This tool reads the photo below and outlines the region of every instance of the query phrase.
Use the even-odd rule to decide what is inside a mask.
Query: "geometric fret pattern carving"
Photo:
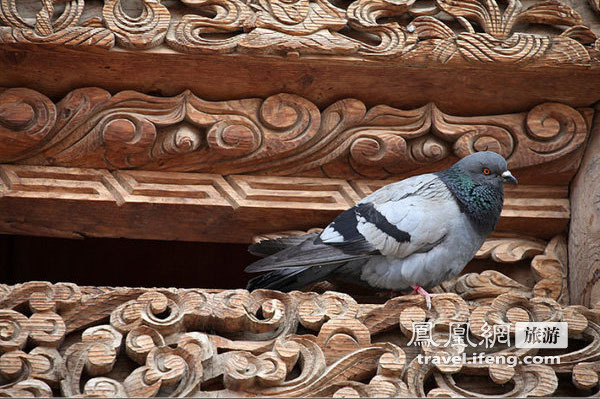
[[[446,114],[431,104],[412,110],[403,110],[383,105],[367,108],[364,103],[353,99],[340,100],[321,111],[311,102],[297,95],[279,94],[263,99],[256,98],[214,102],[202,100],[188,91],[174,97],[155,97],[127,90],[113,95],[100,88],[76,89],[56,104],[40,93],[26,88],[14,88],[0,92],[0,162],[93,168],[162,170],[230,174],[302,175],[350,178],[383,178],[391,176],[407,176],[424,169],[440,169],[473,152],[488,149],[498,152],[507,158],[512,170],[552,163],[552,168],[542,168],[549,184],[566,183],[577,168],[583,144],[588,136],[593,113],[591,109],[576,110],[564,104],[546,103],[538,105],[527,112],[501,115],[463,117]],[[536,168],[535,183],[540,180],[540,170]],[[527,176],[519,175],[520,181],[527,182]]]
[[[339,179],[245,175],[224,176],[209,174],[124,170],[110,171],[105,170],[21,165],[0,165],[0,207],[6,216],[0,221],[0,231],[6,233],[22,233],[72,237],[79,235],[174,239],[198,241],[250,242],[253,236],[264,233],[324,226],[342,211],[352,206],[361,198],[387,181],[350,181]],[[520,185],[518,190],[507,189],[504,207],[497,230],[549,239],[563,231],[569,221],[570,213],[567,187],[561,186],[542,186]],[[66,217],[73,212],[74,207],[79,208],[78,218]],[[233,230],[223,226],[222,219],[237,227]],[[133,215],[138,215],[135,227],[128,222]],[[521,192],[529,193],[524,199]],[[104,215],[99,220],[97,214]]]
[[[296,291],[286,294],[274,291],[220,290],[81,287],[68,283],[29,282],[13,286],[0,285],[0,325],[4,331],[0,349],[0,373],[4,379],[1,394],[16,396],[89,396],[112,397],[187,396],[219,397],[266,396],[290,397],[299,396],[323,397],[474,396],[482,392],[495,392],[501,396],[545,396],[573,391],[568,379],[579,389],[592,389],[599,383],[593,377],[600,366],[600,312],[580,306],[565,306],[533,292],[510,291],[497,296],[488,296],[479,305],[452,292],[435,296],[429,311],[422,296],[398,296],[382,304],[360,304],[348,295],[331,291],[320,294]],[[468,323],[465,338],[479,343],[484,337],[484,324],[510,323],[513,334],[515,321],[567,321],[572,342],[578,342],[581,348],[555,351],[561,364],[508,364],[501,369],[482,362],[459,365],[421,364],[416,355],[462,355],[462,347],[440,345],[450,340],[449,327],[451,323]],[[412,322],[433,322],[432,339],[440,347],[408,345],[414,333]],[[487,357],[515,357],[520,360],[537,353],[536,349],[517,349],[513,340],[502,350],[477,347]],[[461,383],[460,376],[474,374],[491,377],[475,384]]]
[[[163,44],[177,51],[203,54],[244,53],[271,55],[327,54],[375,58],[390,58],[399,63],[505,64],[552,65],[562,64],[591,65],[596,51],[591,46],[596,40],[596,34],[585,26],[581,16],[565,2],[554,0],[538,2],[525,10],[520,0],[510,0],[503,11],[497,1],[462,0],[458,1],[436,0],[433,4],[410,0],[390,2],[383,0],[356,0],[343,3],[323,0],[288,1],[244,0],[219,0],[210,2],[185,0],[167,6],[155,1],[143,0],[137,10],[126,9],[120,0],[104,0],[100,7],[92,1],[68,0],[60,11],[52,1],[40,0],[41,6],[28,14],[16,7],[17,0],[5,0],[0,8],[0,44],[27,43],[110,49],[115,46],[133,50],[154,48]],[[528,23],[551,28],[545,33],[528,31]]]

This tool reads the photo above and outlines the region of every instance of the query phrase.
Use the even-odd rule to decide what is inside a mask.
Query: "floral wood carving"
[[[29,21],[33,15],[23,15],[16,6],[17,0],[5,0],[0,7],[0,43],[29,43],[110,48],[116,45],[128,49],[146,49],[164,45],[178,51],[204,54],[245,53],[268,55],[341,55],[379,59],[383,57],[406,63],[434,63],[564,65],[591,65],[596,34],[585,26],[581,16],[566,3],[558,0],[541,0],[524,10],[520,0],[509,0],[506,6],[495,0],[462,0],[458,1],[436,0],[433,6],[420,1],[356,0],[346,3],[321,0],[268,1],[264,0],[182,0],[175,4],[164,5],[158,0],[140,0],[138,10],[125,10],[121,0],[104,0],[101,9],[90,0],[71,0],[65,2],[64,12],[54,17],[55,0],[39,0],[43,8],[34,15],[35,23]],[[546,34],[517,31],[518,23],[520,28],[535,24],[549,28]]]
[[[439,162],[443,164],[476,151],[493,150],[506,157],[511,168],[518,169],[562,159],[572,155],[580,158],[580,150],[589,132],[589,121],[593,112],[587,109],[576,110],[564,104],[544,103],[522,113],[489,116],[459,117],[446,114],[431,104],[412,110],[402,110],[381,105],[367,109],[364,103],[354,99],[341,100],[320,111],[314,104],[299,96],[282,93],[263,99],[254,98],[217,102],[205,101],[188,92],[172,97],[154,97],[132,91],[125,91],[113,95],[100,88],[77,89],[55,104],[39,92],[23,88],[0,91],[0,162],[118,169],[129,168],[152,170],[197,171],[226,174],[237,173],[255,173],[275,175],[321,174],[334,177],[358,176],[375,177],[402,175]],[[569,158],[562,169],[574,172],[578,164]]]
[[[580,390],[595,387],[600,359],[600,312],[580,306],[563,306],[549,298],[513,292],[490,296],[487,305],[473,306],[455,293],[445,293],[435,297],[430,311],[420,296],[400,296],[380,305],[360,304],[346,294],[331,292],[320,294],[296,291],[288,294],[272,291],[169,289],[82,287],[66,283],[30,282],[13,286],[0,285],[0,325],[4,331],[0,354],[0,373],[3,378],[2,394],[17,396],[52,396],[55,392],[65,396],[136,397],[163,396],[201,396],[205,397],[274,396],[368,396],[372,397],[417,396],[475,396],[489,389],[500,391],[502,396],[534,396],[560,394],[562,381],[557,376],[569,376]],[[521,365],[501,367],[469,362],[462,365],[419,364],[417,354],[460,354],[461,350],[451,346],[408,346],[413,334],[413,322],[431,322],[433,343],[448,342],[450,324],[469,323],[464,338],[481,341],[484,325],[515,324],[515,321],[567,321],[571,340],[581,342],[580,349],[559,350],[560,365]],[[515,356],[519,359],[536,354],[537,349],[522,349],[507,345],[501,351],[478,348],[489,356]],[[490,381],[471,386],[458,382],[460,375],[474,374],[490,375]],[[509,381],[513,389],[501,391]]]

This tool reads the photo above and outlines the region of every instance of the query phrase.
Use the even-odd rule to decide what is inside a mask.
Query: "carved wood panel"
[[[120,170],[89,169],[19,165],[0,165],[0,211],[4,216],[0,221],[0,232],[68,237],[96,236],[219,242],[248,242],[257,234],[327,225],[338,214],[353,205],[371,190],[389,181],[363,180],[351,181],[327,178],[238,175],[223,176],[214,174]],[[563,231],[571,218],[567,187],[521,185],[516,189],[507,189],[505,203],[497,230],[545,238],[549,238]]]
[[[357,0],[349,2],[335,2],[324,0],[269,1],[263,0],[242,1],[238,0],[201,1],[183,0],[167,5],[148,0],[141,1],[137,9],[130,9],[120,0],[88,1],[80,0],[65,1],[63,8],[49,0],[39,0],[39,6],[27,13],[15,5],[18,0],[6,0],[0,9],[0,44],[29,43],[59,46],[109,49],[116,46],[130,50],[148,49],[163,45],[177,51],[202,54],[245,53],[264,55],[348,55],[372,59],[391,59],[408,64],[431,63],[469,64],[566,65],[591,65],[597,57],[597,36],[569,3],[556,0],[540,1],[526,8],[519,0],[510,0],[505,7],[494,0],[487,1],[467,0],[454,1],[436,0],[433,4],[416,1]],[[550,28],[542,32],[529,27],[533,24]]]
[[[564,237],[557,236],[548,243],[534,240],[499,238],[487,244],[477,255],[503,262],[532,259],[532,269],[539,262],[555,261],[563,271],[536,277],[536,287],[526,287],[495,271],[464,275],[440,288],[441,295],[435,297],[430,311],[421,296],[401,296],[380,304],[359,304],[349,295],[330,291],[321,294],[296,291],[288,294],[272,291],[169,289],[82,287],[67,283],[30,282],[13,286],[0,285],[0,323],[5,334],[0,346],[0,373],[3,379],[2,394],[19,396],[201,396],[205,397],[256,396],[363,396],[381,397],[404,396],[477,396],[494,389],[502,396],[533,396],[561,394],[572,388],[570,381],[583,392],[597,385],[598,349],[600,315],[596,310],[559,304],[565,293],[559,289],[538,290],[538,286],[563,287],[566,266]],[[560,364],[550,365],[523,364],[500,367],[471,362],[460,366],[421,364],[416,355],[463,353],[455,347],[410,345],[414,322],[433,322],[433,342],[442,343],[448,340],[450,323],[468,323],[467,334],[471,340],[482,340],[484,325],[528,321],[568,321],[570,337],[581,349],[559,350]],[[510,345],[497,352],[480,348],[487,356],[523,358],[537,353],[537,349],[521,349]],[[474,374],[490,377],[484,382],[464,385],[460,376]]]
[[[368,108],[360,101],[353,99],[340,100],[321,111],[314,104],[299,96],[282,93],[263,99],[255,98],[215,102],[202,100],[188,91],[174,97],[155,97],[132,91],[125,91],[113,95],[100,88],[76,89],[56,104],[41,93],[26,88],[14,88],[0,92],[0,162],[94,168],[188,171],[228,174],[300,175],[351,178],[382,178],[390,176],[404,177],[421,172],[440,169],[475,151],[492,150],[504,155],[521,182],[538,182],[542,176],[546,184],[564,184],[573,176],[581,159],[583,146],[590,129],[592,110],[587,108],[577,110],[564,104],[546,103],[538,105],[527,112],[501,115],[463,117],[445,114],[433,104],[411,110],[402,110],[383,105]]]

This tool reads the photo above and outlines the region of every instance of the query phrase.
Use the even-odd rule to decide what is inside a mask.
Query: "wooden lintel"
[[[250,242],[254,235],[278,231],[304,229],[326,225],[338,214],[351,206],[368,192],[367,187],[378,186],[378,181],[348,181],[340,179],[238,175],[224,176],[209,174],[121,170],[112,172],[106,170],[31,166],[2,165],[0,169],[1,185],[0,214],[4,215],[0,223],[0,233],[71,237],[87,236],[218,242]],[[569,200],[566,186],[532,186],[517,188],[530,192],[530,198],[523,199],[520,192],[509,188],[498,230],[545,238],[549,238],[564,230],[569,220]]]

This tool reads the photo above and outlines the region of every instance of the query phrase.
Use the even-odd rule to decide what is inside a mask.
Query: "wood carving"
[[[593,134],[588,145],[582,165],[571,184],[572,212],[572,217],[568,239],[569,285],[571,296],[570,301],[574,304],[580,304],[592,307],[597,306],[600,300],[600,285],[598,281],[600,277],[600,225],[597,216],[599,209],[600,201],[598,189],[600,182],[600,126],[597,119],[593,127]]]
[[[15,0],[3,1],[0,7],[0,43],[29,43],[53,45],[61,45],[69,47],[93,47],[109,49],[115,45],[115,36],[112,31],[104,27],[94,17],[80,23],[84,10],[85,0],[75,0],[66,2],[63,12],[57,17],[54,16],[55,0],[41,0],[42,8],[35,16],[35,23],[28,22],[26,17],[21,16]]]
[[[0,232],[71,237],[86,235],[101,237],[122,237],[221,242],[251,242],[253,236],[275,231],[305,229],[314,226],[325,226],[342,211],[352,206],[372,189],[384,185],[385,181],[349,181],[329,178],[240,175],[223,176],[211,174],[168,172],[68,168],[18,165],[0,165],[0,213],[5,215],[0,222]],[[518,190],[507,190],[498,230],[549,239],[565,230],[571,216],[567,187],[520,185]],[[80,216],[76,219],[65,217],[73,212],[76,206]],[[232,229],[222,223],[223,219],[238,228]],[[135,214],[138,221],[134,226],[129,221]],[[523,198],[523,192],[529,193]]]
[[[91,1],[77,0],[66,1],[63,13],[54,17],[54,0],[39,0],[43,7],[35,16],[35,23],[27,22],[29,15],[22,15],[16,5],[17,0],[5,0],[0,10],[0,44],[26,43],[111,48],[116,45],[128,49],[147,49],[165,45],[178,51],[203,54],[246,53],[265,55],[347,55],[377,59],[385,58],[408,64],[431,63],[473,64],[586,65],[592,65],[596,34],[584,24],[581,16],[567,4],[558,0],[540,1],[524,10],[520,0],[509,0],[503,12],[497,1],[462,0],[458,1],[436,0],[433,6],[416,1],[358,0],[342,3],[325,0],[265,1],[221,0],[182,0],[174,4],[164,5],[155,0],[142,0],[138,10],[125,10],[121,0],[104,0],[101,9]],[[516,31],[517,23],[545,25],[551,28],[544,32]],[[82,15],[88,18],[81,22]]]
[[[512,292],[490,295],[488,304],[475,307],[455,293],[445,293],[435,297],[430,311],[420,296],[396,297],[381,305],[359,304],[350,296],[336,292],[316,293],[231,290],[117,288],[81,287],[66,283],[29,282],[13,286],[2,285],[0,324],[4,332],[0,350],[0,373],[3,378],[2,394],[16,396],[89,396],[112,397],[189,396],[217,397],[248,396],[374,397],[415,396],[471,396],[494,391],[501,396],[534,396],[560,394],[570,381],[583,392],[598,385],[600,329],[600,312],[580,306],[564,306],[549,298]],[[558,349],[559,364],[502,366],[470,362],[460,365],[421,364],[416,355],[461,354],[462,350],[454,346],[410,346],[414,322],[432,322],[432,342],[443,343],[449,339],[449,325],[466,324],[469,340],[482,340],[486,326],[527,321],[567,321],[571,342],[579,342],[580,349]],[[478,348],[489,356],[516,356],[519,360],[537,353],[536,349],[518,348],[508,344],[503,350]],[[489,375],[489,380],[465,385],[459,377],[472,374]]]
[[[563,104],[551,103],[540,104],[527,112],[493,116],[459,117],[445,114],[432,104],[407,111],[380,105],[368,109],[362,102],[352,99],[340,100],[321,111],[307,99],[291,94],[276,94],[264,100],[256,98],[217,102],[205,101],[188,92],[172,97],[155,97],[131,91],[125,91],[112,96],[107,91],[97,88],[76,89],[56,104],[40,93],[25,88],[14,88],[0,92],[0,162],[11,163],[116,169],[129,168],[152,170],[192,171],[224,174],[254,173],[274,175],[322,175],[330,177],[405,177],[424,168],[439,169],[455,159],[480,150],[493,150],[506,157],[511,169],[521,169],[555,161],[554,169],[549,169],[549,183],[565,182],[576,170],[589,129],[592,112],[588,109],[576,110]]]

